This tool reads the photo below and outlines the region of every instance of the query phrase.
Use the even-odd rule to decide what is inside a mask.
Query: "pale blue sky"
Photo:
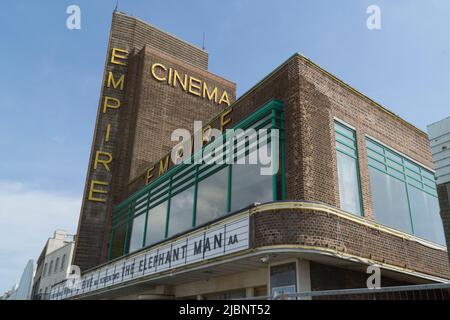
[[[448,18],[450,14],[450,2],[446,0],[345,0],[283,0],[279,1],[239,0],[229,1],[121,0],[118,7],[121,11],[135,16],[198,46],[202,46],[202,34],[206,31],[206,48],[210,55],[210,70],[237,83],[239,96],[295,52],[300,52],[341,79],[423,130],[428,124],[450,115],[450,47]],[[49,0],[45,1],[17,0],[2,3],[0,13],[1,64],[0,99],[0,292],[17,282],[28,259],[37,257],[46,240],[55,228],[64,228],[75,233],[98,102],[112,11],[116,0]],[[80,5],[82,14],[82,29],[70,31],[66,27],[66,7],[72,4]],[[366,28],[366,9],[371,3],[381,7],[382,30],[370,31]]]

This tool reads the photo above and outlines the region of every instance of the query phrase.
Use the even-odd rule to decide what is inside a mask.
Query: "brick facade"
[[[302,247],[313,248],[319,251],[340,253],[350,256],[366,259],[375,263],[384,264],[433,276],[450,279],[450,271],[446,252],[440,249],[436,249],[412,240],[408,240],[373,227],[359,224],[353,221],[318,210],[291,209],[287,210],[258,212],[254,217],[255,222],[254,227],[255,247],[286,246],[292,245]]]
[[[215,114],[221,111],[223,107],[211,101],[202,99],[197,96],[191,94],[180,92],[181,88],[177,85],[176,87],[169,86],[165,83],[155,81],[148,71],[153,63],[162,63],[168,68],[172,68],[183,74],[188,74],[198,79],[205,79],[210,87],[217,87],[224,88],[232,94],[231,99],[235,101],[235,88],[234,84],[206,71],[180,61],[147,46],[138,54],[139,71],[144,70],[135,78],[131,73],[131,78],[136,80],[136,86],[133,85],[134,95],[129,100],[129,105],[133,106],[135,117],[135,134],[132,140],[132,149],[130,155],[131,165],[129,179],[134,180],[143,171],[153,164],[170,151],[174,144],[170,139],[173,131],[177,128],[183,128],[193,132],[193,121],[202,121],[206,124]]]
[[[373,212],[365,142],[366,134],[427,167],[432,167],[431,153],[426,134],[347,85],[302,56],[294,55],[225,110],[232,110],[232,125],[247,117],[259,107],[273,99],[280,100],[284,105],[286,144],[285,164],[286,168],[286,200],[315,202],[325,204],[331,208],[339,208],[339,192],[334,127],[334,119],[337,118],[356,128],[364,219],[374,224]],[[192,128],[193,120],[211,120],[213,127],[218,128],[220,117],[214,117],[220,110],[215,104],[179,91],[175,88],[149,78],[148,70],[153,62],[161,62],[168,66],[204,79],[213,84],[234,92],[234,84],[207,72],[202,53],[191,48],[179,47],[162,48],[152,44],[152,35],[144,41],[146,27],[136,28],[134,19],[119,14],[114,15],[111,44],[126,46],[132,52],[128,69],[128,85],[124,97],[128,110],[123,111],[118,126],[118,151],[121,159],[115,164],[117,171],[114,175],[113,198],[106,210],[82,214],[78,239],[80,248],[75,263],[90,268],[105,259],[112,207],[146,184],[146,169],[160,161],[171,148],[170,135],[174,128]],[[443,249],[431,246],[324,212],[295,209],[261,212],[255,215],[255,247],[286,245],[310,246],[322,250],[327,249],[437,277],[450,278],[450,271],[446,253]],[[102,252],[100,259],[93,253]],[[193,59],[192,52],[199,56]]]
[[[334,131],[334,119],[338,118],[356,129],[363,205],[365,220],[374,221],[365,142],[366,135],[376,139],[416,161],[428,167],[432,167],[431,154],[426,134],[335,78],[302,56],[295,55],[232,105],[232,115],[233,123],[239,122],[271,99],[276,99],[284,102],[286,141],[286,152],[285,156],[287,200],[299,200],[323,203],[335,208],[339,207],[339,193]],[[266,212],[255,215],[255,247],[279,245],[306,245],[322,249],[331,249],[355,256],[438,277],[450,278],[450,271],[445,251],[431,247],[349,221],[330,216],[325,213],[314,213],[292,210],[283,212]],[[138,181],[134,181],[133,192],[144,185],[145,172]],[[218,128],[217,120],[212,122],[212,126]]]
[[[137,19],[118,12],[113,13],[105,70],[85,189],[79,222],[73,263],[84,271],[106,261],[113,208],[120,201],[128,182],[134,178],[137,172],[143,169],[167,153],[174,144],[170,140],[170,133],[177,128],[192,128],[194,120],[206,122],[225,106],[207,100],[187,93],[166,84],[160,83],[151,78],[151,63],[163,63],[169,67],[175,68],[182,74],[187,73],[229,92],[230,103],[235,100],[236,84],[207,72],[208,62],[208,53],[153,27]],[[90,201],[89,197],[93,181],[108,183],[107,195],[101,194],[105,202]],[[109,170],[100,164],[95,165],[96,154],[99,150],[112,155],[112,161],[109,165]],[[111,109],[104,112],[106,97],[119,100],[121,104],[117,110]],[[110,71],[117,85],[121,76],[125,75],[123,88],[116,88],[113,82],[108,85]],[[115,48],[119,49],[118,56],[127,51],[126,59],[115,59],[125,65],[113,63]]]
[[[339,193],[334,131],[334,118],[338,118],[356,128],[363,205],[365,220],[374,221],[365,142],[365,136],[369,135],[414,160],[432,169],[432,158],[427,135],[413,126],[349,87],[303,57],[295,55],[254,89],[237,101],[234,107],[240,110],[252,105],[260,105],[270,97],[283,101],[285,105],[286,155],[286,178],[287,200],[300,200],[324,203],[333,207],[339,207]],[[256,243],[259,245],[299,244],[314,243],[317,239],[318,247],[328,248],[332,247],[360,257],[365,257],[401,267],[450,279],[449,265],[444,251],[437,250],[355,225],[350,222],[339,221],[324,214],[306,214],[290,211],[276,214],[268,213],[256,218]]]

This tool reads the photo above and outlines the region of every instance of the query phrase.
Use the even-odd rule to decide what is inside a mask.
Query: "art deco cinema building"
[[[52,289],[52,299],[218,299],[269,296],[281,293],[366,287],[367,267],[372,264],[381,267],[381,286],[444,282],[450,280],[450,272],[427,134],[423,132],[346,84],[301,55],[295,54],[239,98],[235,99],[235,84],[207,71],[208,57],[206,52],[123,13],[115,12],[113,17],[104,77],[73,262],[82,268],[82,276],[75,286],[62,283]],[[236,158],[245,158],[264,148],[272,150],[271,156],[278,169],[274,175],[261,175],[263,164],[209,163],[173,164],[169,156],[176,143],[171,141],[171,133],[178,128],[186,128],[194,132],[194,121],[204,121],[200,132],[203,154],[212,157],[226,157],[230,149],[218,148],[227,136],[227,129],[266,129],[279,135],[261,135],[236,144]],[[209,140],[212,128],[220,130],[224,135]],[[187,148],[178,154],[184,157]]]

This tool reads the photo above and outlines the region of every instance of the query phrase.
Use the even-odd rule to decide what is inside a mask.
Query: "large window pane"
[[[339,181],[340,205],[342,209],[349,212],[354,214],[361,215],[361,209],[360,196],[359,183],[357,171],[358,167],[355,159],[337,151],[338,173]]]
[[[200,225],[209,221],[215,220],[223,215],[227,212],[227,203],[228,169],[227,167],[207,178],[198,184],[197,199],[196,225]]]
[[[442,222],[440,215],[440,211],[438,199],[414,187],[409,187],[409,193],[415,234],[420,237],[440,244],[445,245],[445,239]]]
[[[275,175],[269,176],[259,174],[261,168],[264,174],[280,170],[284,173],[284,163],[280,162],[279,150],[284,151],[284,145],[280,148],[284,120],[280,103],[270,103],[258,111],[258,119],[250,117],[241,123],[242,135],[234,136],[233,147],[227,143],[221,145],[225,137],[232,138],[231,134],[223,135],[215,142],[207,145],[199,155],[206,156],[212,152],[212,158],[227,161],[213,164],[208,162],[198,163],[194,161],[196,165],[183,165],[177,166],[157,179],[152,179],[147,186],[118,205],[114,210],[112,222],[113,226],[126,221],[126,238],[121,231],[121,237],[124,241],[126,252],[138,250],[141,246],[140,239],[143,231],[144,247],[151,246],[168,238],[192,230],[194,226],[203,225],[224,217],[231,211],[231,207],[236,211],[257,202],[268,202],[285,196],[284,177]],[[247,159],[251,160],[252,165],[234,166],[233,201],[231,192],[233,161]],[[270,147],[266,154],[262,152],[253,152],[258,157],[246,157],[247,153],[266,145]],[[266,129],[270,134],[272,129],[282,130],[278,134],[268,135],[253,130]],[[352,146],[351,140],[344,131],[342,140]],[[144,217],[134,220],[142,214],[146,214],[147,223],[143,223]],[[273,157],[272,152],[277,153],[275,161],[270,161]],[[252,160],[261,160],[262,167]],[[200,160],[197,156],[191,160]]]
[[[169,222],[169,226],[168,237],[182,232],[188,230],[192,228],[193,213],[194,193],[194,186],[176,195],[171,199],[170,206]]]
[[[261,165],[237,164],[232,165],[232,176],[231,199],[231,211],[236,211],[257,202],[261,203],[273,201],[273,184],[272,182],[273,176],[269,175],[261,175]]]
[[[135,218],[134,218],[131,232],[129,248],[129,253],[133,252],[142,248],[144,235],[145,223],[145,219],[146,215],[145,214],[141,214],[141,215]]]
[[[167,206],[167,201],[166,201],[153,208],[149,210],[148,215],[146,238],[145,246],[148,246],[164,239],[165,237],[166,224]]]
[[[409,212],[408,201],[405,183],[398,180],[373,168],[369,168],[371,181],[372,197],[373,207],[376,221],[384,225],[389,226],[408,233],[412,232],[410,217]]]

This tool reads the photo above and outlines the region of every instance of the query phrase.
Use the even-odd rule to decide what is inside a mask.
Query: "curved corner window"
[[[284,119],[281,102],[271,101],[233,127],[243,131],[234,133],[226,131],[222,136],[205,145],[202,151],[203,161],[199,162],[177,164],[132,196],[115,207],[112,219],[112,231],[110,237],[109,260],[155,244],[164,240],[195,228],[247,207],[255,202],[262,203],[285,198],[284,133]],[[258,162],[251,162],[256,154]]]
[[[263,203],[273,201],[273,197],[272,176],[268,175],[262,175],[260,171],[261,170],[261,166],[257,164],[235,164],[232,166],[231,191],[232,189],[231,198],[231,211],[237,211],[255,203]]]
[[[225,167],[219,171],[199,182],[198,186],[196,218],[196,225],[200,225],[219,218],[227,213],[227,198],[228,176],[229,167]]]
[[[178,194],[173,197],[170,202],[170,208],[168,234],[169,237],[179,233],[181,233],[192,228],[193,226],[193,216],[194,194],[194,185]]]

